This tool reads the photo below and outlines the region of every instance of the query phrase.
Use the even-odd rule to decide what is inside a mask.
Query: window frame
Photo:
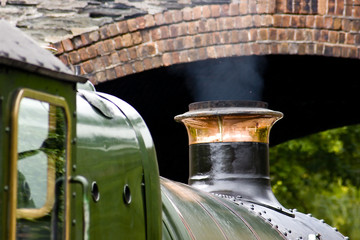
[[[51,201],[46,200],[46,202],[42,208],[26,209],[17,209],[17,181],[18,175],[17,171],[18,151],[18,122],[20,103],[23,98],[28,98],[49,103],[49,105],[63,108],[66,123],[65,150],[65,182],[66,185],[65,190],[65,226],[64,224],[65,232],[65,239],[69,239],[70,200],[69,195],[69,177],[71,162],[71,150],[70,146],[71,132],[72,127],[69,108],[65,99],[65,98],[34,90],[25,88],[18,90],[15,97],[11,114],[11,123],[12,129],[10,142],[11,146],[10,151],[10,165],[9,212],[9,240],[16,240],[16,221],[20,218],[36,218],[49,212]],[[55,184],[48,184],[47,189],[48,187],[47,193],[49,193],[49,187],[54,187]],[[49,175],[46,180],[49,181]],[[54,192],[54,188],[50,191]]]

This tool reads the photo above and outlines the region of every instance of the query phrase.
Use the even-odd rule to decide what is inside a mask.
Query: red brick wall
[[[207,5],[179,10],[173,10],[153,15],[147,15],[104,26],[98,30],[53,44],[59,51],[58,56],[64,63],[79,70],[81,74],[87,76],[95,84],[151,69],[174,64],[191,62],[205,59],[252,55],[283,54],[317,55],[350,58],[360,58],[360,0],[257,0],[243,0],[238,3],[219,5]]]

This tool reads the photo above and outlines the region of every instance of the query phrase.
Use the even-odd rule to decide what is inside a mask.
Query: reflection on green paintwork
[[[177,183],[161,178],[162,195],[163,203],[163,229],[166,231],[165,236],[170,235],[174,239],[196,239],[200,240],[217,239],[217,240],[224,239],[248,239],[284,239],[271,226],[264,221],[260,221],[256,215],[251,214],[248,210],[233,203],[210,194],[195,189],[183,184]],[[206,231],[203,230],[206,225]]]
[[[65,147],[66,121],[63,109],[52,105],[48,103],[28,98],[23,98],[20,104],[18,118],[18,155],[17,170],[18,174],[17,195],[17,239],[62,239],[64,226],[65,202],[65,188],[64,184],[65,164]]]

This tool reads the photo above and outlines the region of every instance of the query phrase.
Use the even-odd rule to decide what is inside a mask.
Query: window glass
[[[21,99],[19,107],[17,122],[18,126],[17,145],[17,176],[16,239],[62,239],[64,227],[65,211],[65,172],[66,166],[65,162],[66,156],[66,118],[64,108],[51,104],[51,97],[48,102],[25,97]]]
[[[47,103],[32,99],[24,98],[20,104],[18,119],[18,183],[18,189],[17,208],[40,208],[45,205],[47,193],[48,163],[48,159],[46,154],[42,148],[43,143],[46,141],[49,130],[49,104]]]

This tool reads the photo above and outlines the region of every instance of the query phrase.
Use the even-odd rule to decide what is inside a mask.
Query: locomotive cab
[[[70,201],[70,187],[68,181],[71,175],[69,171],[75,157],[70,141],[76,134],[74,126],[76,122],[72,113],[75,112],[75,97],[74,90],[77,82],[84,82],[85,79],[75,76],[47,50],[42,49],[18,30],[11,27],[4,21],[0,21],[0,28],[3,36],[0,41],[1,135],[1,175],[0,182],[1,186],[0,238],[5,239],[26,238],[31,239],[52,238],[56,239],[69,238],[70,234],[69,224],[71,216]]]

